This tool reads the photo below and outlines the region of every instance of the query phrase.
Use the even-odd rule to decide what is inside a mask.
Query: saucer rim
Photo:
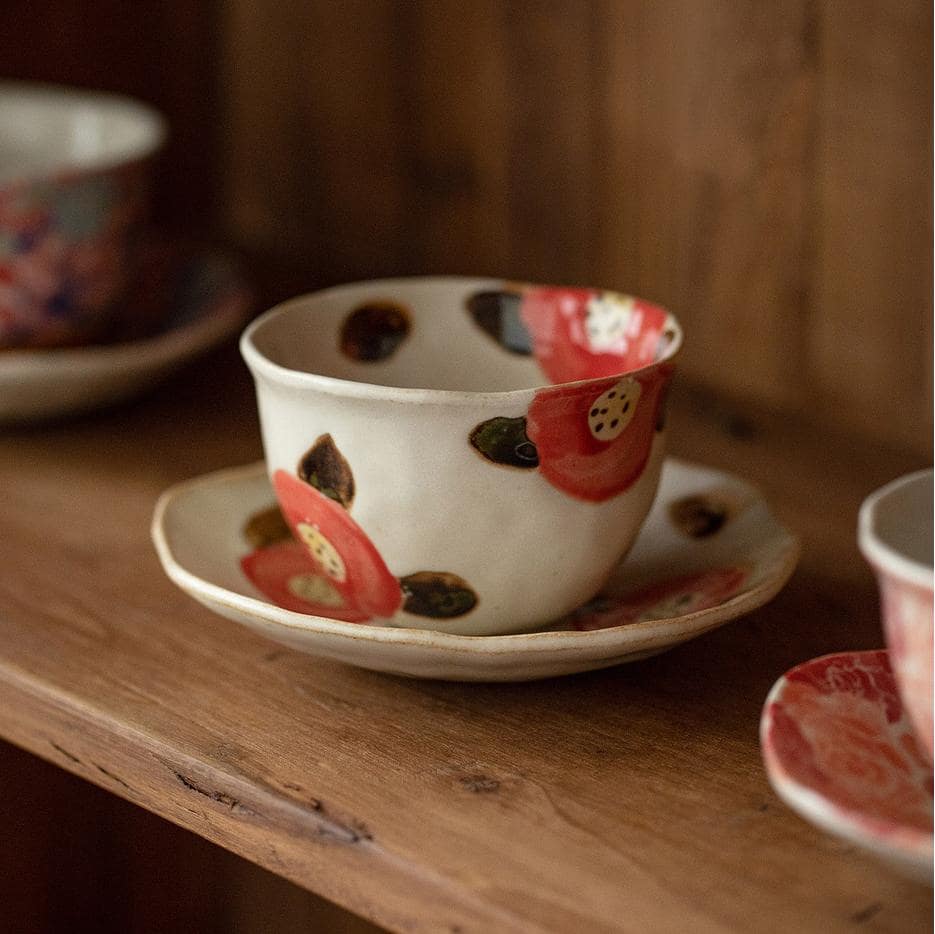
[[[166,514],[174,501],[195,489],[251,479],[266,473],[265,462],[258,461],[250,464],[216,470],[173,485],[160,495],[156,503],[150,529],[151,538],[164,571],[171,580],[189,595],[259,619],[265,623],[290,629],[360,641],[496,655],[523,646],[526,650],[548,652],[620,647],[622,635],[662,635],[670,630],[676,638],[673,644],[705,633],[756,609],[773,599],[785,585],[795,570],[801,551],[800,539],[774,519],[785,538],[785,553],[771,575],[756,586],[712,607],[675,617],[657,620],[650,620],[593,630],[534,631],[491,635],[468,635],[449,633],[440,630],[403,627],[386,627],[340,621],[284,609],[268,601],[240,594],[206,580],[183,567],[175,558],[168,540],[165,524]],[[665,458],[669,462],[732,476],[726,472],[677,458]]]
[[[772,711],[788,683],[788,675],[832,658],[848,658],[883,654],[889,657],[888,649],[878,649],[841,651],[824,654],[795,665],[780,676],[772,686],[763,704],[759,727],[760,745],[766,774],[773,791],[792,811],[827,833],[845,839],[862,848],[871,851],[910,872],[921,873],[930,881],[933,864],[932,848],[935,835],[891,821],[892,833],[868,829],[866,821],[874,819],[863,811],[846,807],[792,776],[767,737],[773,722]]]

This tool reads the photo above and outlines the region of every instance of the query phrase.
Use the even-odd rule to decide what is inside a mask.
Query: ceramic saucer
[[[815,659],[790,670],[776,683],[766,701],[761,722],[761,741],[766,768],[774,790],[789,806],[815,825],[877,854],[908,875],[931,884],[933,868],[933,774],[916,741],[898,694],[886,650],[840,653]]]
[[[214,473],[170,488],[158,501],[152,525],[153,540],[166,573],[181,588],[213,611],[297,649],[365,668],[414,677],[480,681],[520,681],[603,668],[653,655],[749,612],[773,598],[791,574],[798,556],[798,541],[772,517],[762,497],[752,487],[724,473],[669,459],[665,464],[656,501],[633,549],[617,570],[603,596],[544,629],[516,635],[464,636],[417,629],[391,628],[336,621],[280,608],[256,589],[242,571],[241,560],[256,549],[245,539],[244,528],[256,528],[254,517],[271,509],[275,502],[263,463]]]
[[[111,334],[108,343],[61,349],[9,350],[0,352],[0,423],[37,421],[101,407],[130,397],[151,386],[175,368],[242,329],[251,297],[232,261],[211,252],[170,253],[153,248],[131,299],[132,315],[122,309],[123,331]]]

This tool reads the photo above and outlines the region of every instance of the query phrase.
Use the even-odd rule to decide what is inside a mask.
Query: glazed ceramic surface
[[[931,760],[933,751],[933,471],[925,470],[897,480],[873,494],[863,504],[859,519],[859,544],[864,555],[876,571],[881,593],[883,624],[890,657],[905,707]]]
[[[264,315],[246,330],[241,347],[256,380],[266,463],[286,519],[320,570],[318,614],[351,621],[369,620],[467,634],[515,632],[538,626],[584,602],[599,590],[634,539],[655,495],[664,449],[665,396],[680,338],[679,326],[667,312],[640,300],[595,290],[524,286],[479,279],[431,278],[373,282],[338,288],[292,301]]]
[[[111,344],[41,350],[10,350],[0,353],[0,423],[28,422],[76,413],[119,401],[142,391],[191,358],[239,332],[249,308],[250,294],[234,264],[224,257],[208,253],[167,256],[160,250],[147,258],[133,294],[125,300],[136,309],[127,319],[147,327],[113,333]]]
[[[761,740],[767,772],[777,794],[798,813],[821,828],[864,847],[910,875],[932,884],[933,772],[921,750],[900,699],[886,650],[836,654],[813,660],[788,671],[774,686],[765,704],[761,724]]]
[[[162,119],[150,109],[126,98],[65,88],[0,82],[0,347],[72,345],[95,337],[125,305],[116,305],[133,280],[139,239],[147,217],[149,197],[149,160],[166,135]]]
[[[338,621],[311,614],[312,604],[302,599],[317,571],[307,552],[287,534],[263,464],[214,473],[174,487],[163,495],[154,514],[153,537],[164,570],[177,585],[212,610],[294,648],[361,667],[415,677],[479,681],[528,680],[612,666],[663,651],[752,610],[772,598],[791,574],[798,556],[798,542],[773,519],[760,495],[745,483],[722,473],[671,460],[665,463],[657,499],[630,555],[617,566],[604,594],[571,613],[556,619],[544,630],[515,635],[465,636],[427,630]]]

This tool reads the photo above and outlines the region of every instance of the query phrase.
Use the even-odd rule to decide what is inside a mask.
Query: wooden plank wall
[[[925,0],[665,0],[221,0],[221,214],[226,232],[251,250],[298,268],[308,286],[379,275],[460,272],[616,287],[659,300],[677,312],[688,331],[683,370],[719,391],[843,424],[858,432],[929,452],[932,420],[931,7]]]

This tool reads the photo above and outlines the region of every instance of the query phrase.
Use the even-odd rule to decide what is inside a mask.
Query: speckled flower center
[[[312,556],[320,565],[328,577],[340,583],[345,581],[347,576],[344,562],[340,555],[328,539],[315,527],[306,523],[298,523],[297,530],[302,540],[308,548]]]
[[[628,377],[621,380],[611,388],[596,398],[592,404],[588,414],[588,426],[593,437],[599,441],[608,442],[614,440],[626,429],[633,417],[642,391],[640,384],[637,380]]]

